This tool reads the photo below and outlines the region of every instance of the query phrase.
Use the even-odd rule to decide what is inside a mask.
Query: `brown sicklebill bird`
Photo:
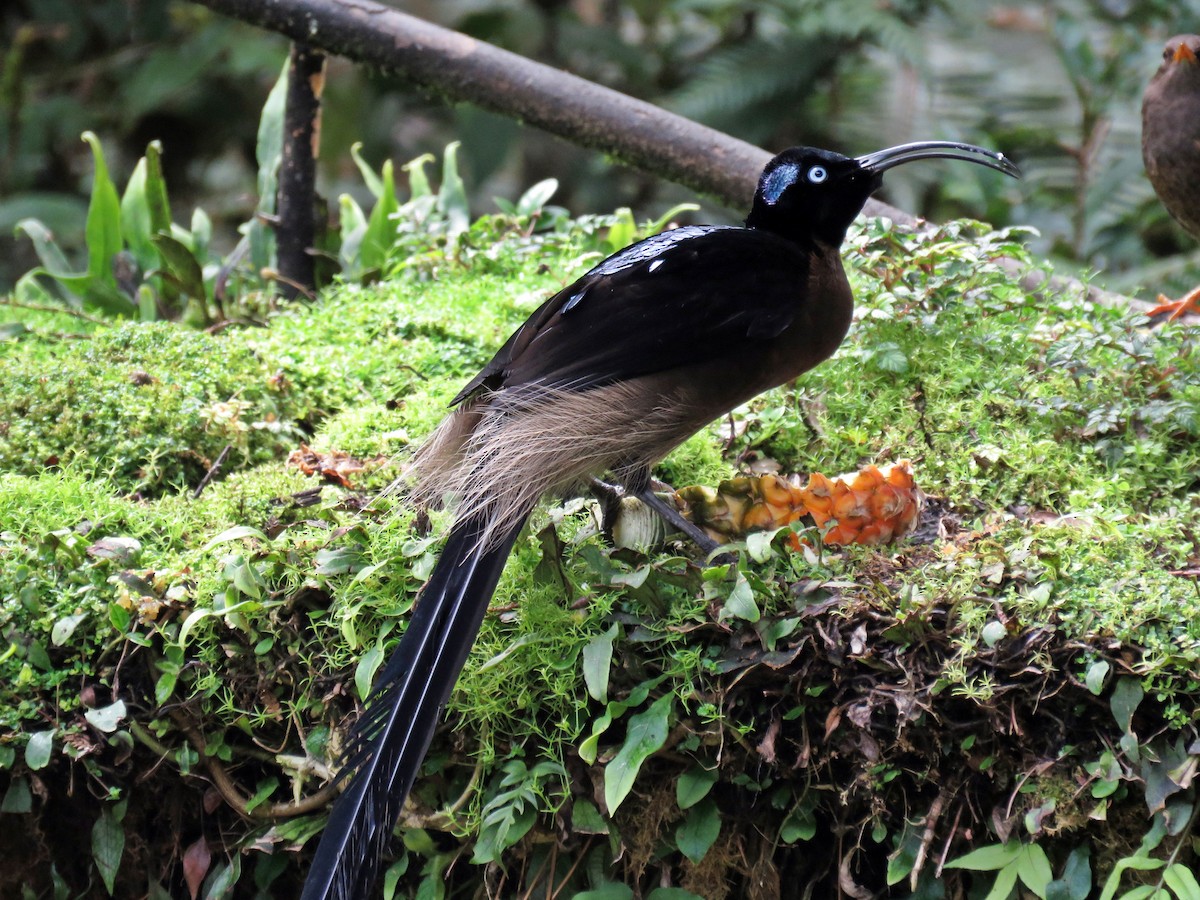
[[[335,804],[304,886],[303,900],[368,898],[398,817],[433,736],[441,711],[472,646],[510,550],[539,498],[608,471],[625,489],[657,507],[664,506],[649,489],[651,466],[703,426],[765,390],[784,384],[832,355],[852,322],[853,298],[839,254],[847,229],[890,167],[936,157],[976,162],[1016,177],[1019,171],[1002,155],[967,144],[932,141],[899,146],[854,158],[819,149],[794,147],[771,159],[762,173],[745,226],[687,226],[648,238],[614,254],[542,304],[452,401],[454,409],[413,460],[417,500],[434,501],[450,493],[460,498],[447,541],[398,646],[380,673],[351,739],[343,792]]]
[[[1200,241],[1200,58],[1200,35],[1180,35],[1168,39],[1163,52],[1163,61],[1144,93],[1142,112],[1142,146],[1145,169],[1157,195],[1173,218],[1193,237]],[[1187,312],[1200,312],[1200,286],[1180,300],[1171,302],[1159,295],[1159,305],[1149,312],[1150,316],[1171,311],[1171,320]]]

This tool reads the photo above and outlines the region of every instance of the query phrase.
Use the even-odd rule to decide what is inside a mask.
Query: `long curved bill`
[[[874,173],[881,173],[892,167],[917,160],[939,158],[963,160],[995,169],[1015,178],[1020,178],[1020,171],[1014,163],[1002,154],[971,144],[947,141],[921,141],[896,146],[857,157],[856,162],[865,169]]]

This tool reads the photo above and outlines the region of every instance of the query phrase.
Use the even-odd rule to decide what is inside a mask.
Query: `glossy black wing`
[[[454,399],[455,404],[479,390],[535,384],[579,390],[680,367],[702,360],[706,352],[734,353],[737,347],[775,337],[793,322],[809,270],[806,256],[797,245],[770,233],[735,227],[688,226],[647,238],[607,259],[545,302],[508,340],[492,360]]]

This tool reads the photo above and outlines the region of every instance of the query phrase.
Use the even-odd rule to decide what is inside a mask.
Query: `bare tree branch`
[[[748,209],[760,171],[771,156],[767,151],[622,93],[368,0],[197,0],[212,9],[359,62],[379,67],[448,99],[467,102],[542,129],[577,144],[605,153],[628,165],[666,178],[739,210]],[[877,203],[867,213],[912,222],[911,216]]]

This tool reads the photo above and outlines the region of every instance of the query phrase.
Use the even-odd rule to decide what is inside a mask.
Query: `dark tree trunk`
[[[284,116],[284,136],[278,188],[277,258],[283,297],[293,299],[299,292],[311,297],[315,292],[314,259],[311,251],[315,240],[315,164],[319,149],[320,123],[320,96],[323,88],[325,53],[306,44],[294,43],[291,48]]]

